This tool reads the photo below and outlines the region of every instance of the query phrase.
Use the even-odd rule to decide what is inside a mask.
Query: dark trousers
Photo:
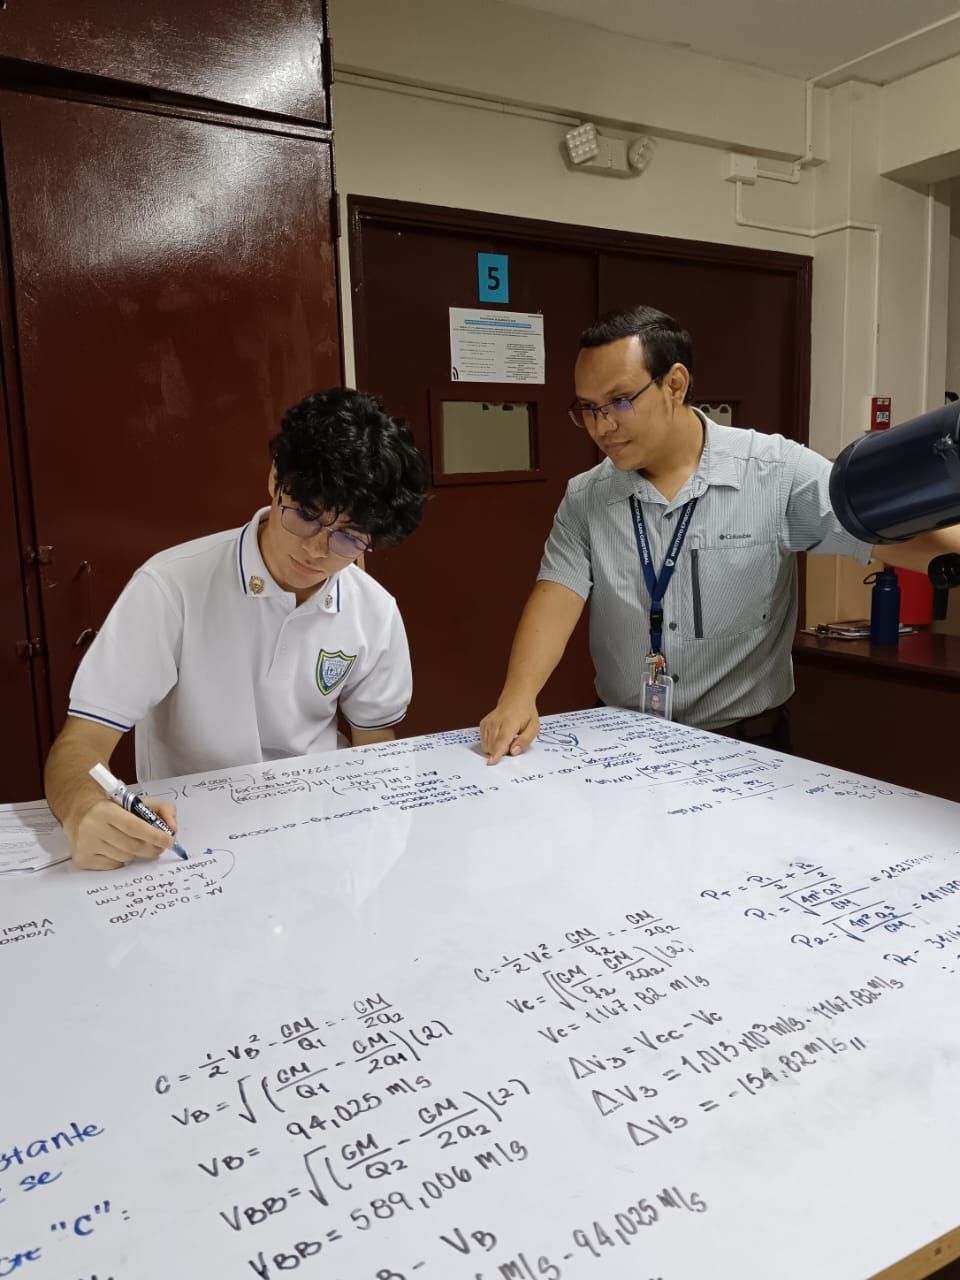
[[[788,708],[784,705],[724,727],[718,728],[712,731],[724,736],[728,736],[742,742],[767,748],[785,754],[791,754],[792,748],[790,732]],[[594,705],[599,708],[608,705],[598,698]]]
[[[719,728],[714,731],[742,742],[763,747],[789,755],[792,749],[790,730],[789,712],[786,706],[781,706],[729,726]]]

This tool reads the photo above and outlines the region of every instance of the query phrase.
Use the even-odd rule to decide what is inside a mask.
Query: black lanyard
[[[639,499],[634,494],[630,500],[636,540],[644,578],[650,597],[650,654],[662,653],[663,601],[675,569],[678,556],[697,503],[697,498],[690,499],[680,511],[680,517],[668,548],[659,576],[655,573],[646,529]]]

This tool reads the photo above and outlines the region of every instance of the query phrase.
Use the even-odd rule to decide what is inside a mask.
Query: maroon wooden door
[[[351,246],[358,381],[412,421],[422,447],[437,458],[438,403],[447,395],[524,400],[533,391],[539,413],[540,479],[520,482],[445,484],[435,487],[421,530],[401,548],[369,557],[369,568],[398,597],[411,639],[415,692],[406,730],[422,732],[475,723],[492,705],[500,688],[513,632],[566,481],[598,460],[590,441],[566,419],[580,331],[604,311],[646,302],[679,317],[693,333],[696,353],[695,401],[730,404],[735,422],[806,440],[809,391],[810,261],[803,257],[357,197],[351,201]],[[509,255],[509,311],[544,313],[546,341],[545,387],[449,384],[449,308],[477,305],[477,251]],[[593,703],[592,671],[583,623],[540,700],[542,711],[566,710]]]
[[[24,577],[24,547],[20,540],[14,503],[10,437],[6,404],[6,390],[0,405],[0,600],[0,693],[4,730],[0,737],[0,800],[35,798],[41,794],[41,752],[35,729],[36,713],[33,680],[34,662],[29,648],[40,639],[31,629],[27,608]]]
[[[602,313],[642,303],[657,307],[678,319],[694,337],[694,402],[731,405],[734,425],[780,434],[805,443],[808,437],[810,340],[810,260],[801,257],[698,244],[691,249],[678,241],[674,253],[660,241],[655,248],[627,253],[602,253],[599,264],[599,306]]]
[[[543,545],[568,478],[592,466],[598,458],[589,438],[570,423],[565,410],[572,396],[572,372],[580,331],[595,315],[596,267],[592,254],[543,243],[520,243],[364,216],[353,206],[354,309],[360,386],[382,395],[391,412],[408,418],[426,454],[438,445],[439,405],[446,395],[485,401],[534,401],[539,473],[532,479],[439,485],[433,489],[421,529],[402,547],[370,556],[367,568],[398,597],[410,640],[414,669],[414,698],[404,731],[424,732],[475,724],[494,704],[504,676],[512,633],[535,578]],[[509,252],[509,300],[507,307],[485,309],[544,313],[546,385],[450,383],[449,306],[478,307],[477,252]],[[582,627],[541,700],[541,710],[553,711],[592,704],[592,671]]]
[[[284,409],[311,390],[341,381],[338,304],[331,222],[331,144],[307,137],[106,106],[9,93],[0,95],[0,113],[23,416],[37,542],[52,548],[41,572],[41,607],[55,727],[63,720],[73,672],[88,640],[134,568],[155,551],[194,536],[241,524],[266,497],[267,443]]]
[[[245,108],[323,123],[328,120],[326,21],[323,0],[264,0],[258,4],[219,0],[37,0],[0,5],[0,55],[75,73]]]

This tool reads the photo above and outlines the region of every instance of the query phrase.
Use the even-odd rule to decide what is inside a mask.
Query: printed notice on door
[[[460,308],[450,307],[451,375],[452,381],[494,383],[545,383],[544,331],[542,314]]]

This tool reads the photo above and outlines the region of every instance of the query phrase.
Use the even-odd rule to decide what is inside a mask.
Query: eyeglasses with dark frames
[[[314,537],[326,529],[329,533],[329,548],[332,553],[344,559],[354,560],[361,555],[372,551],[372,545],[363,536],[345,529],[335,529],[331,527],[335,522],[305,515],[299,507],[281,502],[278,502],[281,524],[286,531],[305,540]]]
[[[602,415],[609,422],[632,415],[634,411],[634,402],[652,386],[661,382],[661,376],[652,379],[638,391],[630,395],[619,396],[604,405],[593,405],[575,399],[568,409],[568,415],[575,425],[583,430],[596,427],[598,415]]]

